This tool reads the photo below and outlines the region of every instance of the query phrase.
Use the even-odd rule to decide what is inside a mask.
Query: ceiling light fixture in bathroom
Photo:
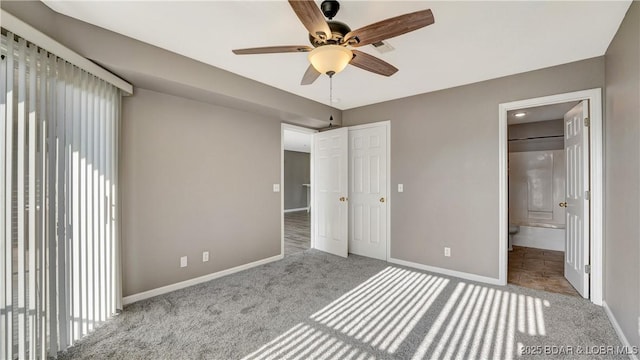
[[[522,117],[526,116],[526,113],[524,112],[517,112],[519,113],[515,113],[514,116],[517,117]]]

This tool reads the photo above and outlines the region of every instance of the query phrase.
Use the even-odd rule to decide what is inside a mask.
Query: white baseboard
[[[305,208],[286,209],[285,208],[284,213],[294,212],[303,211],[308,211],[308,207],[303,207]]]
[[[460,278],[495,285],[501,285],[499,278],[492,278],[469,273],[463,272],[442,268],[431,266],[393,258],[389,258],[388,262],[396,264],[415,268],[427,271]]]
[[[614,329],[623,345],[628,348],[631,348],[632,345],[629,342],[623,332],[615,317],[604,299],[602,302],[605,312],[614,328]],[[629,356],[630,360],[639,360],[637,355],[630,354]]]
[[[543,249],[559,251],[565,251],[565,229],[560,229],[525,226],[520,226],[520,231],[513,236],[513,241],[512,245]]]
[[[278,255],[228,269],[205,275],[173,284],[150,290],[124,297],[122,302],[124,306],[135,302],[153,297],[174,291],[212,280],[218,278],[245,270],[258,266],[283,259],[284,255]]]

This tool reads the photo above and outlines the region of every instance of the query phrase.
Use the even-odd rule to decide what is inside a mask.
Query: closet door
[[[349,185],[349,253],[385,260],[387,259],[387,219],[388,205],[387,182],[387,134],[388,128],[384,124],[358,128],[349,131]]]

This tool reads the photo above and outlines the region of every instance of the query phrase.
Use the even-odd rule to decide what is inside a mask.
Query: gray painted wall
[[[640,2],[633,2],[622,24],[607,51],[605,71],[606,79],[605,156],[605,228],[604,242],[605,260],[604,267],[605,279],[604,298],[621,327],[631,345],[640,346],[639,328],[640,316],[640,228],[638,220],[640,216]]]
[[[604,86],[604,57],[591,59],[421,95],[391,101],[345,111],[343,115],[343,125],[353,125],[391,119],[391,256],[398,259],[494,278],[498,278],[498,107],[500,103]],[[451,247],[451,257],[443,257],[444,246]],[[397,193],[397,183],[404,183],[404,193]]]
[[[284,151],[284,210],[293,209],[304,208],[308,206],[307,201],[307,188],[301,185],[310,183],[310,153],[291,151]]]
[[[537,151],[552,150],[564,150],[564,119],[544,121],[510,125],[508,126],[509,152]]]
[[[124,98],[122,112],[121,156],[123,288],[124,296],[133,294],[237,266],[280,254],[280,194],[272,192],[272,184],[280,182],[280,122],[275,119],[137,88],[136,96]],[[179,256],[188,255],[189,265],[185,268],[179,268]],[[203,263],[201,253],[206,250],[210,252],[210,262]]]

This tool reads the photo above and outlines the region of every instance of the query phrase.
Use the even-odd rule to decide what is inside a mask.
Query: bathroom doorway
[[[601,89],[588,90],[508,103],[499,105],[500,155],[500,282],[584,297],[597,304],[602,304],[602,122]]]
[[[567,163],[565,145],[565,116],[581,102],[572,101],[563,103],[511,110],[507,112],[508,134],[509,247],[507,283],[511,284],[573,296],[581,296],[565,277],[565,262]]]

